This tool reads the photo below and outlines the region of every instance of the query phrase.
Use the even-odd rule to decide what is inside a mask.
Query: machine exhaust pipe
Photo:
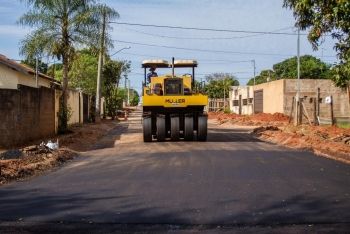
[[[172,77],[174,78],[175,77],[174,64],[175,59],[176,58],[172,57]]]

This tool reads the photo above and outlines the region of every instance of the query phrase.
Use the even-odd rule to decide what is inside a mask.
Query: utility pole
[[[124,84],[124,94],[123,101],[123,105],[126,107],[128,103],[127,102],[127,83],[128,79],[129,78],[125,77]]]
[[[106,12],[107,11],[103,10],[102,23],[102,27],[100,39],[100,47],[98,63],[97,85],[96,96],[96,104],[95,117],[95,121],[98,122],[100,121],[100,112],[101,106],[100,108],[101,102],[101,83],[102,71],[104,56],[105,39],[106,19]]]
[[[301,124],[300,119],[300,115],[302,115],[300,105],[301,107],[300,98],[300,28],[298,28],[297,45],[297,90],[296,97],[295,114],[295,118],[294,122],[296,126],[297,125]]]
[[[251,61],[253,65],[254,75],[254,87],[256,84],[256,63],[254,58],[252,61]]]
[[[127,101],[127,105],[130,106],[130,79],[128,79],[128,89],[127,96],[128,94]]]
[[[225,83],[226,85],[225,79],[223,79],[224,93],[224,112],[226,109],[226,90]]]

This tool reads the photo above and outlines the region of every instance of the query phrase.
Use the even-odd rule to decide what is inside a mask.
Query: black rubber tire
[[[171,132],[170,130],[171,140],[174,141],[179,141],[180,137],[180,121],[178,116],[174,117],[171,117]]]
[[[143,117],[143,138],[144,142],[152,142],[152,118],[150,117]]]
[[[157,120],[156,124],[157,128],[157,141],[165,141],[166,135],[166,129],[165,120],[165,116],[157,116]]]
[[[184,137],[185,141],[193,141],[194,136],[193,127],[193,116],[185,116],[184,121]]]
[[[199,141],[206,141],[207,139],[207,119],[208,119],[207,115],[199,115],[198,118],[198,122],[197,139]]]

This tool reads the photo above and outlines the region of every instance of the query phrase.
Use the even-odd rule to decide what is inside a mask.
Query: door
[[[261,89],[262,90],[258,90],[254,91],[254,113],[263,113],[263,90]]]

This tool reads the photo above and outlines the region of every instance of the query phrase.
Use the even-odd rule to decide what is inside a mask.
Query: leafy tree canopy
[[[322,42],[325,35],[330,34],[333,39],[337,40],[335,46],[340,62],[333,69],[334,73],[332,77],[336,85],[343,87],[349,85],[350,77],[350,1],[346,0],[314,0],[310,1],[302,0],[284,0],[284,7],[292,9],[295,17],[297,21],[296,24],[300,29],[304,30],[310,28],[308,39],[316,50]]]
[[[131,89],[130,92],[130,105],[133,106],[137,106],[140,100],[140,99],[139,95],[137,91],[133,89]]]
[[[314,57],[310,55],[305,55],[300,57],[300,79],[323,79],[330,78],[329,75],[330,65],[329,65]],[[289,79],[297,78],[297,57],[293,57],[285,60],[272,66],[278,78],[291,78]]]
[[[34,70],[36,69],[36,59],[34,58],[29,57],[27,58],[26,59],[21,61],[21,64],[27,65],[28,66]],[[48,64],[43,62],[41,61],[43,60],[38,59],[38,70],[40,73],[47,74],[48,68]]]
[[[209,98],[221,98],[228,97],[229,93],[228,95],[231,86],[235,86],[239,85],[239,83],[237,79],[232,74],[226,73],[216,73],[205,76],[208,83],[205,88],[206,93],[208,94]]]
[[[267,81],[272,81],[277,79],[276,77],[276,73],[272,70],[268,69],[270,70],[262,70],[260,74],[255,77],[255,84],[259,84],[269,82]],[[247,85],[254,85],[254,78],[251,78],[247,83]]]
[[[273,65],[273,70],[263,70],[256,78],[256,84],[259,84],[278,79],[293,79],[297,78],[297,57],[292,57],[281,62]],[[314,57],[310,55],[305,55],[300,57],[300,79],[329,79],[332,75],[331,66]],[[247,85],[254,85],[254,77],[248,81]]]

